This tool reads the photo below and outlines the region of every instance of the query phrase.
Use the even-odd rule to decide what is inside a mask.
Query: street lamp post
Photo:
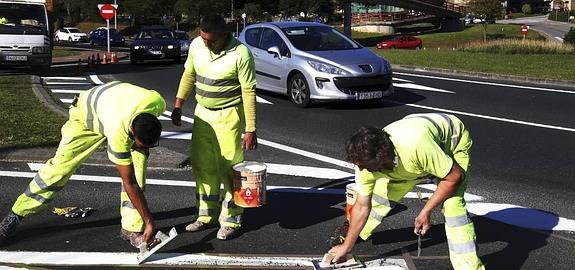
[[[117,29],[117,10],[114,14],[114,28]],[[114,7],[118,7],[117,6],[116,0],[114,0]]]
[[[234,9],[233,0],[231,0],[231,19],[234,19]]]
[[[242,13],[242,16],[241,14],[243,21],[243,28],[245,28],[246,20],[246,13]]]

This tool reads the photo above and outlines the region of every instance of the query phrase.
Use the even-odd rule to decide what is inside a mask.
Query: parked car
[[[421,39],[416,37],[405,35],[397,35],[399,36],[394,36],[377,44],[377,48],[380,49],[393,49],[397,48],[416,49],[420,49],[423,47],[423,43]]]
[[[77,28],[73,27],[63,27],[65,28],[58,29],[55,33],[54,38],[56,42],[62,41],[75,42],[87,42],[88,40],[87,34],[82,32]]]
[[[108,28],[100,27],[91,32],[89,36],[89,40],[91,45],[100,45],[107,46],[107,29]],[[121,47],[125,45],[125,40],[123,36],[116,29],[112,28],[110,28],[110,46],[119,46]]]
[[[183,55],[187,55],[189,50],[189,47],[192,41],[186,31],[178,31],[178,30],[174,32],[176,36],[176,39],[178,39],[180,43],[181,53]]]
[[[389,62],[332,27],[322,24],[310,22],[273,22],[254,24],[247,27],[240,33],[239,40],[249,48],[254,56],[258,88],[260,89],[288,95],[292,102],[297,106],[306,107],[315,102],[319,101],[348,100],[361,100],[380,99],[393,93],[392,70]]]
[[[176,63],[181,63],[181,54],[180,41],[176,37],[174,32],[169,27],[156,26],[154,27],[146,27],[141,30],[132,43],[130,53],[131,64],[136,64],[141,61],[155,59],[171,59]]]

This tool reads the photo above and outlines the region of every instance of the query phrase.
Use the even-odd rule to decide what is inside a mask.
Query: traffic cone
[[[105,65],[107,64],[107,57],[106,53],[103,54],[102,63],[100,64]]]
[[[111,57],[111,63],[117,63],[117,57],[116,52],[112,52]]]

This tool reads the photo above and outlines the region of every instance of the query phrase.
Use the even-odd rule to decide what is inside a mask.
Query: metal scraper
[[[165,245],[175,238],[178,234],[174,226],[169,232],[168,235],[165,234],[158,230],[155,239],[159,240],[160,242],[149,249],[147,243],[143,243],[139,246],[140,252],[137,256],[138,264],[142,263],[148,258]]]

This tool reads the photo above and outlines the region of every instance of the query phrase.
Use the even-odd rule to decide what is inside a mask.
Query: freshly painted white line
[[[411,83],[394,83],[395,88],[396,87],[407,88],[417,90],[430,91],[446,93],[453,94],[456,92],[440,89],[435,88]]]
[[[256,96],[256,101],[257,103],[270,104],[274,104],[269,101],[258,96]]]
[[[67,64],[54,64],[49,67],[64,67],[75,66],[79,65],[76,63],[71,63]]]
[[[87,79],[84,77],[41,77],[42,79],[47,80],[71,80],[84,81]]]
[[[91,83],[87,82],[54,82],[48,81],[44,83],[47,85],[91,85]]]
[[[295,176],[316,178],[329,179],[338,179],[353,178],[354,174],[335,169],[324,168],[305,166],[289,165],[285,164],[265,163],[267,167],[266,173],[285,175]]]
[[[562,42],[563,42],[563,38],[559,37],[555,36],[557,37],[553,37],[556,39]]]
[[[46,165],[43,163],[27,163],[28,167],[29,167],[30,171],[37,171],[44,166]]]
[[[51,89],[51,92],[56,93],[63,93],[74,94],[78,94],[83,92],[87,90],[68,89]]]
[[[505,118],[497,117],[466,112],[439,108],[409,103],[404,103],[396,101],[390,100],[385,100],[392,103],[401,104],[407,106],[436,111],[438,111],[469,116],[474,117],[492,120],[524,125],[552,129],[573,132],[575,132],[575,128],[571,128],[551,125],[537,123],[525,121],[509,119]]]
[[[426,75],[414,74],[398,72],[394,72],[394,74],[401,75],[417,77],[434,79],[452,81],[460,82],[471,83],[486,85],[500,86],[505,87],[518,88],[532,90],[542,91],[555,92],[560,93],[575,94],[575,91],[571,91],[556,89],[549,88],[535,87],[516,85],[497,83],[469,80],[450,78]]]
[[[187,140],[191,140],[192,134],[192,133],[175,132],[167,131],[162,131],[160,138],[167,139],[176,139]]]
[[[60,99],[61,102],[67,104],[71,104],[73,101],[73,99]]]
[[[515,205],[507,204],[485,203],[468,203],[467,206],[469,212],[502,222],[524,228],[553,231],[568,231],[575,232],[575,220],[563,218],[551,213],[538,210]]]
[[[392,78],[392,81],[404,82],[408,82],[412,83],[414,81],[398,78],[394,78],[396,77]]]
[[[165,116],[161,115],[157,118],[160,120],[169,121],[167,120],[171,121],[171,119]]]
[[[97,75],[93,74],[89,76],[92,81],[96,84],[99,85],[103,84],[105,83],[101,81]]]

